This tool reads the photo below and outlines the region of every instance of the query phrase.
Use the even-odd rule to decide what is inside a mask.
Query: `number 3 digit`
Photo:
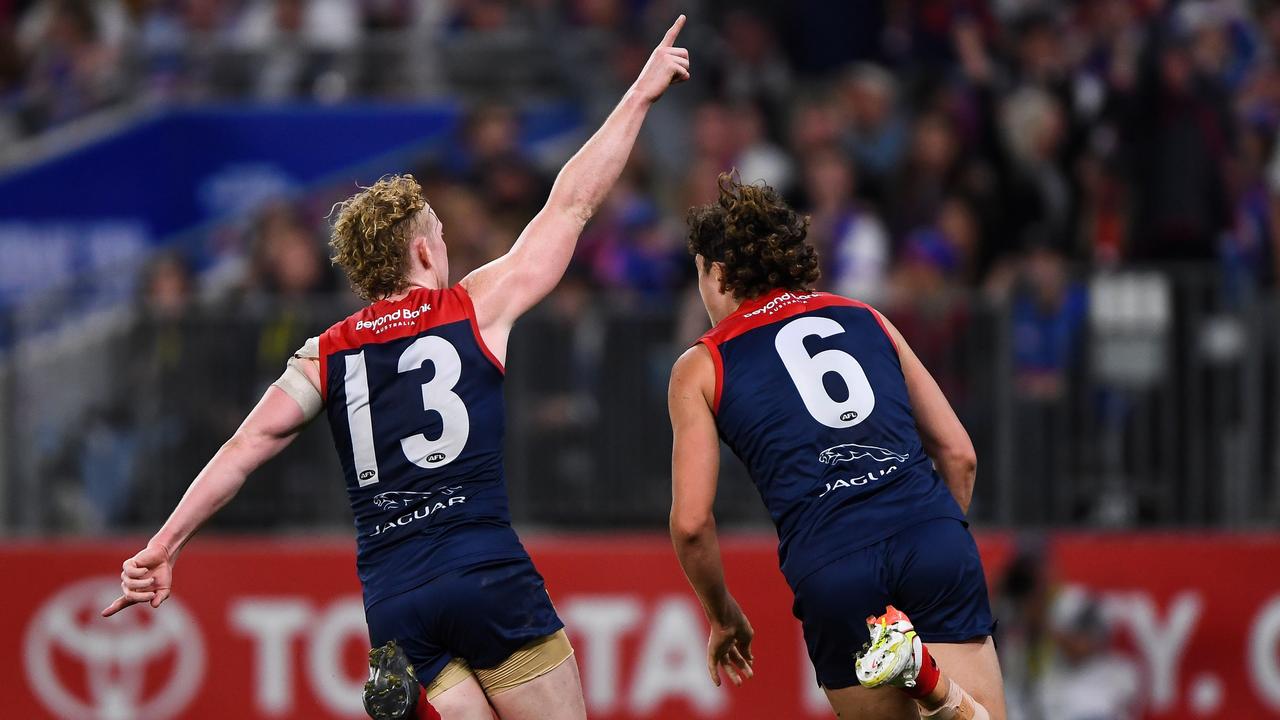
[[[400,439],[402,450],[409,461],[424,468],[442,467],[456,459],[465,446],[470,431],[469,414],[463,401],[453,390],[461,375],[461,361],[456,348],[445,339],[437,336],[424,336],[413,342],[401,355],[398,362],[398,372],[403,373],[416,369],[429,361],[435,366],[435,376],[421,387],[424,411],[439,413],[442,424],[440,437],[430,441],[422,432]],[[344,377],[350,433],[352,438],[353,456],[359,487],[378,483],[378,471],[371,415],[365,353],[361,352],[346,356]]]

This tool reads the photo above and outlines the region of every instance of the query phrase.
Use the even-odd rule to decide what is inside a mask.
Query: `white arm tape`
[[[318,355],[318,338],[311,338],[289,359],[285,370],[281,377],[273,383],[298,403],[303,412],[305,421],[310,421],[320,413],[323,405],[323,399],[302,368],[302,363],[316,359]]]

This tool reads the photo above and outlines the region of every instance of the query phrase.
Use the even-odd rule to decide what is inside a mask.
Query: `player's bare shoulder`
[[[714,390],[715,370],[711,353],[704,344],[700,342],[689,348],[675,361],[672,368],[669,389],[669,400],[673,403],[695,397],[700,397],[710,403]]]

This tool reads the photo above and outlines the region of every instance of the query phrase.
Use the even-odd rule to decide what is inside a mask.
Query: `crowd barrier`
[[[86,720],[272,718],[359,718],[367,641],[350,542],[337,540],[200,538],[184,552],[176,571],[176,594],[156,613],[136,608],[104,621],[96,613],[117,594],[119,562],[137,548],[135,542],[11,542],[0,547],[0,568],[10,587],[0,623],[0,674],[6,687],[4,717]],[[757,535],[727,537],[723,545],[729,582],[756,629],[756,678],[739,689],[714,687],[706,676],[704,619],[663,536],[533,536],[528,544],[575,644],[590,716],[599,720],[654,718],[831,718],[812,676],[769,536]],[[1097,590],[1143,680],[1148,718],[1263,718],[1280,712],[1280,536],[1204,534],[1058,535],[1048,537],[1045,558],[1059,582],[1080,583]],[[991,582],[1000,577],[1016,548],[1012,536],[986,533],[979,538]]]

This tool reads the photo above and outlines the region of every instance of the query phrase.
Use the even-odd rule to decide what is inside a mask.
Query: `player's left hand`
[[[171,594],[173,560],[167,549],[159,545],[148,545],[146,548],[124,562],[121,575],[122,595],[102,611],[102,617],[108,617],[131,605],[145,602],[155,609]]]
[[[735,601],[730,597],[730,605],[723,619],[719,620],[712,618],[710,635],[708,645],[708,669],[712,679],[717,687],[721,685],[721,668],[735,686],[741,686],[743,681],[752,677],[754,660],[750,647],[754,632],[747,618]]]

